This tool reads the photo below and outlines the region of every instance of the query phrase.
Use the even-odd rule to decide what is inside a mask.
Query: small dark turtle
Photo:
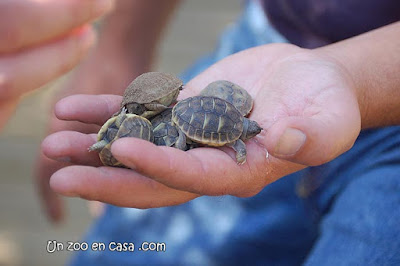
[[[164,110],[172,104],[176,102],[179,92],[182,88],[183,84],[181,80],[170,74],[158,72],[148,72],[137,77],[127,88],[124,93],[123,99],[121,104],[121,108],[125,107],[128,113],[140,115],[146,118],[151,118]]]
[[[239,111],[244,117],[249,114],[253,106],[253,100],[249,93],[244,89],[238,85],[229,81],[225,80],[218,80],[211,83],[201,91],[199,95],[204,96],[208,96],[217,97],[225,100],[234,105]]]
[[[195,96],[178,102],[174,107],[172,113],[172,121],[178,127],[179,137],[175,144],[176,148],[183,149],[186,142],[186,137],[197,143],[205,144],[209,146],[222,146],[226,145],[232,147],[236,152],[236,159],[239,164],[243,164],[246,160],[246,147],[244,141],[253,137],[261,132],[262,128],[256,122],[242,116],[240,112],[230,103],[217,97],[201,96]]]
[[[154,138],[151,123],[147,119],[137,115],[133,114],[126,114],[126,111],[123,109],[121,113],[117,116],[115,116],[106,121],[98,133],[97,139],[98,141],[89,148],[89,151],[99,151],[99,156],[104,165],[115,166],[120,167],[124,167],[124,165],[116,160],[113,156],[111,152],[111,146],[114,141],[120,138],[127,137],[134,137],[144,139],[153,142]]]
[[[179,137],[178,130],[171,120],[172,118],[172,108],[169,108],[164,111],[153,118],[151,121],[153,127],[154,143],[158,146],[165,146],[174,147],[175,144]],[[186,145],[182,150],[187,150],[199,147],[200,145],[191,141],[190,139],[186,139]]]
[[[171,121],[172,115],[172,108],[167,109],[156,116],[151,120],[151,123],[153,127],[154,141],[155,144],[159,146],[166,146],[173,147],[176,142],[179,136],[177,128],[175,127]]]

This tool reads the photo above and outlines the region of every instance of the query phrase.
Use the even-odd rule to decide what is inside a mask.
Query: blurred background
[[[47,240],[57,240],[62,242],[73,241],[78,241],[91,223],[92,219],[89,213],[86,201],[78,199],[70,199],[66,201],[68,209],[67,220],[61,225],[55,227],[48,222],[41,209],[32,174],[37,151],[45,133],[46,120],[49,109],[49,104],[55,89],[63,83],[59,80],[27,96],[22,100],[16,113],[0,135],[0,266],[5,265],[63,265],[72,254],[67,251],[50,254],[46,252]],[[159,57],[155,69],[162,71],[178,74],[200,56],[212,51],[219,33],[237,18],[241,7],[241,0],[201,0],[185,0],[174,15],[170,25],[161,43]]]

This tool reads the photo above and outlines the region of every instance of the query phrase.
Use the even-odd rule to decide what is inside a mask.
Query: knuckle
[[[247,198],[255,196],[265,187],[265,182],[261,182],[261,177],[256,177],[254,176],[251,178],[255,180],[253,182],[249,182],[249,184],[247,187],[243,187],[243,185],[239,186],[235,191],[237,191],[233,194],[231,195],[242,198]],[[262,177],[262,179],[265,179],[265,177]]]

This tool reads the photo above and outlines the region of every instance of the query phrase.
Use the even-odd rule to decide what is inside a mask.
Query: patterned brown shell
[[[124,166],[114,158],[111,152],[111,146],[114,141],[120,138],[127,137],[134,137],[139,138],[153,142],[154,140],[153,131],[151,123],[145,118],[132,114],[127,114],[120,127],[118,129],[115,124],[116,117],[113,117],[107,121],[99,132],[98,137],[99,141],[103,139],[110,141],[104,148],[100,151],[99,156],[103,164],[111,166]],[[115,129],[119,130],[115,134]],[[110,129],[113,131],[110,135]],[[108,130],[107,127],[111,127]]]
[[[116,119],[117,121],[117,116],[113,116],[115,117],[112,117],[105,122],[99,131],[97,135],[97,141],[105,140],[109,142],[113,140],[114,139],[119,128],[115,125]]]
[[[222,146],[235,141],[240,137],[243,131],[243,117],[237,109],[233,105],[226,101],[216,97],[202,96],[195,96],[178,102],[174,107],[172,113],[172,120],[185,134],[189,138],[199,143],[206,144],[210,146]]]
[[[178,95],[179,91],[183,85],[182,81],[173,75],[167,73],[157,72],[148,72],[139,76],[129,84],[124,93],[123,100],[120,106],[125,106],[126,104],[135,102],[136,103],[143,104],[153,102],[157,102],[164,97],[173,98]],[[175,99],[171,99],[172,102]]]
[[[206,96],[211,96],[220,98],[225,100],[234,105],[239,111],[244,117],[249,114],[253,106],[253,100],[249,93],[244,89],[238,85],[232,82],[225,80],[218,80],[211,83],[201,91],[199,95]]]
[[[152,127],[153,125],[154,143],[158,146],[167,146],[172,147],[175,143],[179,137],[177,129],[172,123],[171,121],[172,115],[172,108],[169,108],[164,111],[158,115],[151,119]]]
[[[154,128],[155,128],[161,123],[163,123],[170,122],[172,118],[172,107],[165,110],[156,116],[151,119],[150,121],[153,127]]]

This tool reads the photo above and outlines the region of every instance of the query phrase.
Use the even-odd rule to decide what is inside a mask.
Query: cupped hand
[[[264,130],[256,137],[246,142],[247,152],[247,162],[242,165],[236,164],[234,151],[227,147],[219,149],[213,148],[198,148],[185,152],[171,147],[159,147],[140,139],[124,138],[116,141],[112,146],[112,153],[120,161],[132,169],[113,168],[101,166],[97,153],[86,151],[95,141],[96,135],[69,131],[59,132],[47,137],[42,144],[43,153],[50,158],[57,160],[68,160],[79,165],[65,167],[52,175],[50,185],[55,191],[63,195],[100,201],[120,206],[143,208],[161,207],[183,203],[202,195],[231,195],[246,197],[255,195],[267,185],[282,177],[311,165],[320,165],[333,159],[350,148],[359,134],[361,121],[357,98],[352,81],[345,67],[321,52],[305,50],[287,44],[277,44],[253,48],[231,56],[217,63],[189,82],[181,93],[181,99],[195,95],[210,82],[220,79],[230,80],[244,87],[255,100],[250,119],[257,121]],[[104,95],[98,96],[76,95],[65,98],[57,104],[55,112],[58,118],[66,120],[75,120],[90,124],[100,125],[117,110],[121,96]]]
[[[1,129],[15,108],[19,98],[23,94],[39,87],[67,72],[75,66],[83,57],[94,42],[94,32],[88,24],[106,12],[112,7],[112,0],[73,1],[65,0],[53,1],[13,0],[13,1],[0,1],[0,125]]]

